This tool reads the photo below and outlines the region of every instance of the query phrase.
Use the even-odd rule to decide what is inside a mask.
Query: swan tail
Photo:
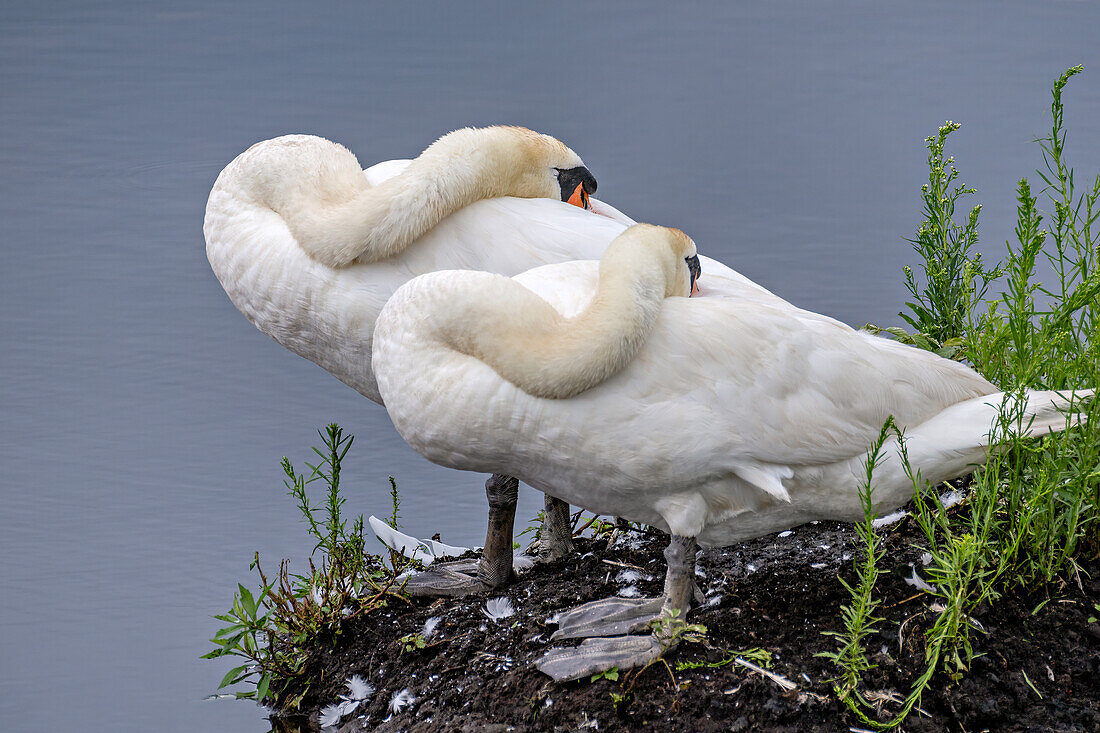
[[[906,431],[904,439],[908,459],[914,472],[919,471],[923,480],[936,483],[967,474],[986,461],[991,446],[1010,436],[1039,437],[1084,423],[1089,401],[1094,398],[1094,389],[1071,391],[1028,391],[1021,398],[1011,393],[998,392],[959,402],[945,409],[932,418]],[[900,461],[890,461],[884,467],[887,481],[891,480],[889,474],[901,471]],[[879,472],[876,468],[876,484],[880,482]],[[903,475],[891,477],[904,482]]]
[[[940,429],[941,418],[951,419],[956,425],[956,431],[981,432],[980,447],[989,447],[991,438],[1021,435],[1038,437],[1051,432],[1059,432],[1083,420],[1087,404],[1094,396],[1094,389],[1073,391],[1069,390],[1027,391],[1021,397],[1011,393],[999,392],[968,400],[949,407],[920,428],[936,421],[935,429]]]

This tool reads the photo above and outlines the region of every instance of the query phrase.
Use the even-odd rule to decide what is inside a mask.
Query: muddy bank
[[[431,731],[630,731],[837,731],[860,725],[833,696],[828,679],[836,673],[830,661],[814,655],[836,649],[836,642],[820,632],[840,629],[839,606],[849,598],[836,575],[852,580],[852,557],[860,552],[852,526],[823,522],[727,548],[702,552],[696,574],[707,600],[688,619],[707,626],[709,644],[685,643],[667,656],[672,671],[657,663],[635,679],[623,672],[618,679],[554,684],[531,665],[549,647],[550,618],[559,610],[614,593],[657,595],[661,589],[665,536],[655,531],[621,533],[611,539],[579,540],[577,558],[531,569],[498,593],[466,599],[396,603],[368,618],[353,620],[331,646],[312,650],[309,667],[313,683],[303,700],[306,711],[335,703],[348,677],[358,673],[377,690],[334,730]],[[904,731],[1100,731],[1100,624],[1090,620],[1100,599],[1100,563],[1089,561],[1080,582],[1037,590],[1020,589],[974,615],[987,632],[971,635],[977,657],[970,672],[957,684],[940,673]],[[904,697],[912,681],[923,671],[923,632],[932,625],[934,598],[905,582],[921,564],[918,536],[910,519],[883,529],[886,552],[877,589],[884,621],[868,644],[874,669],[868,675],[864,691]],[[735,663],[676,670],[684,662],[722,663],[733,651],[761,647],[772,654],[770,671],[793,684],[794,690]],[[487,599],[509,598],[516,613],[495,621],[485,613]],[[316,711],[310,719],[291,717],[274,720],[279,730],[318,730]],[[416,700],[397,713],[391,712],[391,697],[404,689]],[[422,633],[424,647],[399,639]],[[435,617],[433,632],[424,635],[424,624]],[[886,714],[899,708],[886,700]]]

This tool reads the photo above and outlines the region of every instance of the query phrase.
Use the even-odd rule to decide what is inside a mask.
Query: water
[[[232,307],[206,265],[200,229],[206,193],[221,167],[254,141],[289,132],[313,132],[344,142],[365,162],[414,155],[436,136],[461,125],[510,122],[555,134],[577,149],[600,180],[600,195],[640,219],[683,227],[700,247],[803,306],[855,323],[892,323],[904,296],[899,269],[912,259],[902,239],[917,226],[925,137],[947,118],[965,122],[950,147],[983,204],[983,248],[995,255],[1011,234],[1014,184],[1040,162],[1033,138],[1045,130],[1049,82],[1070,64],[1093,66],[1067,90],[1070,152],[1082,175],[1100,170],[1100,7],[1083,3],[991,3],[961,11],[951,3],[889,8],[879,3],[822,4],[804,1],[704,8],[562,3],[504,11],[449,4],[417,9],[376,4],[344,10],[204,1],[170,12],[149,3],[5,3],[0,10],[0,399],[0,558],[0,730],[266,730],[261,711],[248,703],[202,702],[228,666],[197,659],[255,549],[268,558],[303,557],[310,545],[280,484],[279,456],[306,459],[315,428],[336,420],[359,437],[345,474],[353,512],[384,513],[389,473],[402,483],[405,524],[421,537],[440,530],[447,542],[479,544],[485,526],[481,479],[429,466],[399,441],[381,410],[254,330]],[[540,503],[528,492],[519,507],[521,528]]]

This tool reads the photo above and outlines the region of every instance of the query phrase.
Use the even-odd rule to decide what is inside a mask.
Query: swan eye
[[[690,286],[690,295],[697,295],[699,292],[697,281],[701,274],[701,266],[697,255],[684,258],[689,270]]]
[[[595,192],[597,188],[597,182],[588,169],[584,165],[568,169],[555,168],[561,193],[561,200],[585,209],[590,209],[589,195]]]

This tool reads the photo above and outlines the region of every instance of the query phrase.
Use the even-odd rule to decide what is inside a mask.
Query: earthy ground
[[[358,673],[378,689],[372,698],[343,723],[342,731],[574,731],[840,731],[863,728],[833,696],[828,680],[836,672],[829,661],[814,655],[837,647],[822,631],[840,629],[839,607],[848,598],[836,575],[852,579],[852,556],[859,552],[852,526],[821,522],[725,549],[705,551],[698,560],[697,576],[710,604],[691,612],[688,621],[707,625],[710,646],[689,642],[667,655],[673,674],[660,662],[637,677],[555,684],[531,666],[548,647],[553,625],[546,622],[556,611],[617,592],[632,584],[648,596],[660,593],[665,537],[654,531],[622,533],[612,540],[580,540],[578,558],[532,569],[498,593],[466,599],[396,603],[380,615],[354,621],[331,647],[315,650],[310,664],[317,679],[304,701],[311,711],[335,701],[347,677]],[[975,615],[987,632],[972,634],[976,657],[971,670],[958,684],[939,674],[920,705],[925,714],[912,713],[903,731],[1100,731],[1100,623],[1087,621],[1100,601],[1100,563],[1089,562],[1080,582],[1036,591],[1019,591]],[[877,591],[886,620],[869,643],[875,668],[864,690],[904,695],[923,668],[922,633],[932,624],[934,598],[903,582],[921,562],[912,519],[884,528],[886,550]],[[787,692],[774,681],[736,664],[676,671],[677,662],[726,660],[726,650],[743,650],[760,646],[773,654],[771,671],[798,686]],[[410,653],[396,639],[420,632],[429,617],[442,618],[425,648]],[[501,621],[490,621],[483,611],[487,599],[506,595],[514,604],[516,615]],[[273,719],[279,730],[317,730],[316,717]],[[417,700],[398,714],[390,714],[390,696],[407,687]],[[629,582],[619,579],[621,571],[637,568],[652,579]],[[899,709],[886,701],[883,716]],[[612,695],[627,695],[617,706]]]

